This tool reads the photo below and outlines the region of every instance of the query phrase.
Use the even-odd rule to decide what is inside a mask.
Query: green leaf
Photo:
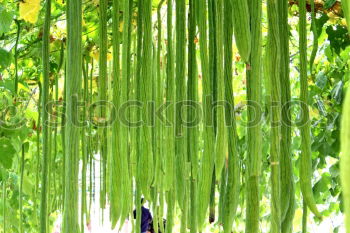
[[[330,9],[336,2],[336,0],[326,0],[325,4],[324,5],[324,9]]]
[[[5,79],[1,81],[0,82],[0,87],[6,88],[4,89],[11,91],[9,92],[14,93],[15,89],[15,80],[13,79]],[[2,70],[0,67],[0,71]],[[1,58],[1,54],[0,56]]]
[[[10,27],[13,21],[13,13],[9,12],[2,8],[0,8],[0,20],[1,18],[0,25],[0,35],[4,33],[7,33],[10,29]]]
[[[11,65],[12,58],[12,54],[6,50],[2,48],[0,48],[0,70],[1,70],[5,69]],[[1,19],[1,15],[0,17]]]
[[[331,182],[331,176],[328,174],[324,173],[322,176],[322,178],[314,185],[313,190],[315,194],[315,195],[319,195],[319,194],[324,192],[329,191],[329,187]]]
[[[327,14],[323,13],[320,18],[316,19],[317,33],[320,36],[322,32],[324,24],[329,20],[329,18]]]
[[[327,116],[327,112],[324,105],[323,101],[319,98],[318,98],[316,102],[317,108],[321,114],[323,116]]]
[[[332,165],[329,169],[329,171],[332,177],[338,177],[339,175],[339,163]]]
[[[325,54],[329,62],[333,62],[334,58],[332,50],[330,44],[328,47],[327,45],[324,51]]]
[[[316,86],[317,86],[321,89],[323,90],[327,84],[328,80],[328,79],[324,72],[322,71],[318,73],[316,77]]]
[[[344,50],[349,44],[350,46],[350,39],[348,35],[348,31],[346,27],[339,25],[336,26],[330,25],[326,28],[326,32],[328,36],[328,39],[333,50],[339,55],[341,51],[342,50]]]
[[[342,97],[343,82],[341,81],[339,81],[335,86],[331,92],[332,99],[333,98],[336,102],[337,104],[341,104],[343,95]]]
[[[6,169],[10,169],[12,165],[14,155],[16,154],[16,151],[11,142],[10,139],[3,137],[1,138],[0,139],[0,162]]]

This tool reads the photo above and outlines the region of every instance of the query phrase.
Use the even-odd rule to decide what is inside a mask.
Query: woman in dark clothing
[[[141,208],[142,213],[141,218],[141,233],[147,233],[148,229],[150,228],[150,224],[153,220],[152,216],[149,210],[143,206]],[[134,218],[136,218],[136,210],[133,211],[134,215]]]

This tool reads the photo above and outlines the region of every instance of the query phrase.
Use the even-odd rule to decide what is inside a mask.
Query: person
[[[149,209],[145,208],[143,205],[143,198],[141,201],[141,233],[147,233],[150,227],[150,224],[153,220],[152,216]],[[135,219],[136,217],[136,210],[133,211],[134,217]]]

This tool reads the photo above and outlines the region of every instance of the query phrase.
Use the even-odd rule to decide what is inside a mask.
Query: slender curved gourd
[[[142,64],[140,85],[141,99],[145,107],[147,103],[152,100],[152,93],[149,91],[152,90],[152,55],[152,0],[146,0],[142,2],[143,35],[142,54]],[[142,191],[146,199],[151,200],[150,189],[154,176],[153,161],[152,136],[152,129],[148,125],[151,121],[149,112],[150,110],[144,107],[141,112],[143,124],[141,128],[141,142],[143,146],[142,151],[141,149],[138,171],[140,174],[140,182]]]
[[[198,198],[197,194],[198,190],[197,186],[198,176],[198,153],[199,155],[198,146],[199,126],[193,125],[187,129],[188,151],[188,157],[190,161],[191,167],[190,191],[190,195],[189,224],[191,233],[197,233],[197,214]],[[187,87],[188,93],[188,100],[192,103],[198,103],[198,76],[196,56],[196,46],[195,42],[196,34],[196,15],[195,8],[196,0],[189,0],[188,27],[188,83]],[[188,113],[188,118],[190,121],[194,121],[196,117],[196,112],[194,108],[190,108],[187,113]]]
[[[99,101],[105,103],[108,99],[107,93],[108,81],[108,69],[107,62],[108,44],[107,21],[108,0],[100,0],[99,3],[99,72],[98,89]],[[100,201],[101,208],[104,209],[106,205],[107,177],[107,142],[108,144],[107,135],[107,129],[105,126],[106,122],[102,121],[100,126],[98,130],[99,136],[99,144],[102,163],[100,168],[101,176]],[[107,110],[105,106],[101,106],[99,110],[99,117],[102,119],[106,119],[107,115]]]
[[[311,153],[312,155],[311,146],[311,135],[309,114],[308,103],[308,91],[307,68],[307,44],[306,21],[306,0],[301,0],[299,7],[300,11],[299,32],[300,65],[300,98],[302,114],[300,126],[301,138],[302,139],[301,144],[300,167],[299,173],[300,177],[300,185],[302,194],[305,201],[310,210],[319,218],[322,218],[316,206],[316,203],[313,195],[311,178],[312,180],[312,162]]]
[[[163,89],[163,74],[161,68],[161,62],[162,40],[162,21],[161,14],[162,6],[165,0],[161,0],[157,7],[157,31],[158,29],[157,36],[157,47],[155,57],[156,55],[155,67],[156,65],[155,71],[156,75],[155,90],[155,103],[157,109],[161,107],[163,103],[164,96]],[[162,179],[165,179],[162,175],[162,167],[163,169],[162,163],[163,159],[162,155],[163,149],[163,126],[162,122],[157,118],[155,121],[154,137],[154,141],[155,165],[155,174],[153,186],[160,188],[161,184],[163,184]]]
[[[262,42],[262,25],[261,21],[262,17],[262,0],[249,0],[250,19],[251,37],[252,38],[251,45],[252,50],[249,62],[250,66],[247,69],[247,84],[248,114],[248,122],[250,122],[247,127],[247,143],[248,147],[247,154],[247,167],[248,171],[247,174],[246,201],[247,205],[246,212],[246,233],[255,233],[260,231],[259,226],[259,205],[260,200],[259,195],[259,179],[261,171],[262,138],[261,125],[262,112],[260,108],[262,95],[261,90],[262,83],[261,78]]]
[[[243,61],[247,63],[249,60],[250,55],[251,51],[251,44],[250,19],[251,21],[250,15],[249,8],[248,4],[249,0],[232,0],[233,25],[234,29],[235,42],[241,57]]]
[[[240,170],[238,149],[237,142],[238,137],[236,127],[236,123],[234,115],[234,100],[232,84],[232,41],[233,37],[232,22],[232,13],[231,11],[232,5],[230,1],[224,1],[224,61],[225,67],[224,73],[225,87],[225,99],[230,106],[230,108],[225,108],[225,115],[228,137],[227,136],[228,144],[228,163],[226,184],[221,183],[221,185],[226,185],[226,187],[221,194],[224,198],[223,205],[223,215],[222,219],[223,223],[224,233],[231,233],[233,222],[236,214],[236,210],[239,202],[240,184]]]
[[[113,230],[120,216],[122,208],[122,204],[121,179],[119,175],[121,170],[121,164],[119,142],[119,124],[115,121],[112,126],[112,146],[111,150],[112,152],[109,158],[108,163],[110,164],[109,171],[109,178],[110,186],[109,190],[110,210],[110,219]],[[113,29],[112,27],[113,39],[112,43],[113,47],[113,65],[112,69],[113,87],[113,103],[115,106],[119,106],[119,93],[120,77],[119,73],[120,67],[120,44],[119,21],[119,10],[120,6],[119,0],[113,0],[112,4],[113,8],[112,15]],[[114,117],[117,117],[117,113],[114,111]]]
[[[280,146],[281,130],[280,124],[281,122],[281,100],[279,76],[280,64],[280,52],[279,29],[279,22],[277,1],[269,0],[267,2],[268,26],[268,33],[266,53],[266,67],[269,89],[269,102],[270,128],[270,132],[271,138],[270,147],[271,185],[271,202],[270,206],[271,210],[271,233],[279,233],[281,230],[281,205],[280,158],[281,150]]]
[[[281,91],[281,100],[282,110],[281,123],[282,121],[281,130],[281,153],[280,157],[281,171],[280,175],[281,183],[281,233],[288,233],[292,232],[292,228],[295,209],[295,189],[294,185],[292,161],[291,144],[291,114],[290,107],[291,97],[290,80],[289,73],[290,75],[289,66],[290,61],[289,52],[289,37],[288,12],[288,0],[278,1],[279,27],[280,55],[281,56],[280,61],[279,75]]]
[[[168,0],[167,7],[167,63],[166,70],[167,68],[166,77],[166,100],[170,105],[166,115],[170,123],[169,127],[166,127],[166,139],[167,151],[165,155],[165,180],[164,184],[165,192],[173,188],[175,171],[175,165],[174,167],[175,157],[175,129],[174,125],[175,97],[175,88],[174,65],[173,38],[173,0]]]
[[[187,157],[185,153],[186,151],[185,128],[183,122],[182,114],[185,113],[185,109],[182,109],[182,105],[186,98],[186,92],[183,90],[186,90],[186,60],[185,56],[186,48],[186,4],[185,0],[176,0],[176,12],[176,61],[175,73],[176,87],[176,97],[175,114],[176,118],[175,123],[175,130],[176,136],[175,140],[176,174],[177,177],[176,180],[177,201],[181,209],[184,209],[185,184],[185,156]]]
[[[225,90],[224,67],[224,56],[224,46],[223,48],[224,41],[223,30],[224,32],[223,22],[224,0],[217,0],[216,3],[216,52],[217,50],[216,59],[216,67],[217,71],[216,76],[217,89],[216,108],[216,129],[215,152],[215,167],[216,177],[219,181],[225,161],[226,157],[227,145],[227,130],[225,126],[225,102]]]
[[[65,129],[65,146],[66,150],[65,157],[65,195],[62,232],[64,233],[79,232],[78,213],[78,182],[79,160],[79,129],[74,123],[77,110],[77,103],[81,84],[82,68],[82,0],[67,1],[67,65],[66,88],[66,113],[67,119]]]
[[[120,171],[121,175],[122,182],[122,209],[120,222],[124,223],[129,214],[132,209],[132,198],[131,183],[129,166],[128,161],[128,146],[129,134],[128,125],[120,124],[120,132],[119,143],[120,149],[119,154],[121,161],[121,166],[122,170]],[[120,82],[120,89],[119,96],[121,105],[128,102],[128,90],[129,68],[130,70],[129,61],[130,47],[129,28],[131,23],[130,10],[130,0],[125,0],[123,4],[124,8],[123,9],[123,34],[122,57],[122,74]]]
[[[212,87],[209,72],[208,46],[207,43],[207,19],[206,6],[207,1],[197,0],[196,4],[198,17],[199,42],[200,46],[200,54],[202,69],[203,100],[204,120],[204,126],[203,133],[204,147],[201,165],[199,173],[198,189],[202,191],[198,193],[198,227],[199,231],[202,231],[207,211],[208,210],[211,187],[212,176],[214,167],[214,147],[213,143],[214,139],[214,131],[212,123],[213,122],[211,113],[212,109]]]
[[[49,100],[49,81],[50,77],[49,51],[50,53],[49,46],[50,24],[51,10],[51,0],[47,0],[46,5],[45,21],[44,25],[43,36],[43,51],[42,55],[43,71],[43,78],[42,99],[41,98],[42,104],[42,121],[44,122],[43,127],[43,145],[42,168],[41,200],[40,207],[40,233],[47,233],[47,223],[48,221],[47,216],[47,212],[48,200],[47,193],[49,189],[48,184],[48,171],[49,155],[48,126],[47,122],[49,118],[48,113],[46,110],[46,106]]]

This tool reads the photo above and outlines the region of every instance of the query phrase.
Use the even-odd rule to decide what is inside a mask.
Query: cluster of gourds
[[[97,143],[91,143],[85,136],[91,133],[89,126],[80,128],[73,124],[79,98],[91,101],[93,64],[92,60],[84,59],[82,47],[82,0],[67,0],[67,51],[65,78],[65,127],[61,130],[64,147],[63,216],[63,233],[84,232],[84,216],[89,214],[86,195],[87,185],[86,176],[88,167],[91,175],[93,153],[101,154],[101,177],[100,204],[103,209],[110,202],[110,220],[113,227],[132,216],[132,211],[136,208],[136,226],[141,222],[141,197],[150,202],[156,231],[160,222],[167,218],[166,228],[160,224],[160,232],[172,233],[176,214],[180,214],[181,232],[203,232],[208,213],[212,221],[215,216],[215,187],[219,186],[218,220],[225,233],[231,233],[240,197],[241,179],[245,184],[246,233],[259,233],[260,209],[260,189],[259,180],[262,164],[262,107],[263,69],[266,78],[271,130],[270,154],[271,176],[271,232],[292,233],[295,205],[295,200],[291,145],[290,107],[284,107],[290,103],[288,7],[288,0],[267,0],[268,28],[266,55],[263,60],[262,35],[262,0],[161,0],[157,8],[157,25],[153,26],[152,0],[139,0],[134,8],[132,0],[112,0],[112,70],[110,76],[107,63],[108,43],[108,27],[107,20],[108,0],[99,0],[99,53],[98,102],[111,100],[117,110],[128,101],[137,101],[145,105],[152,100],[157,108],[169,102],[165,116],[170,126],[156,119],[152,127],[146,124],[136,128],[116,120],[110,127],[100,124],[97,133]],[[310,124],[307,103],[308,98],[306,16],[306,0],[300,0],[299,44],[300,48],[300,97],[302,114],[301,125],[300,186],[306,209],[310,209],[318,218],[322,217],[318,211],[313,196],[312,183]],[[218,103],[226,102],[234,107],[233,72],[233,36],[241,58],[246,64],[247,115],[248,119],[247,131],[246,174],[241,178],[241,158],[239,150],[234,108],[212,107]],[[344,109],[342,140],[342,174],[348,230],[350,227],[350,185],[348,181],[350,144],[350,93],[348,93]],[[46,122],[49,116],[45,109],[49,96],[49,45],[51,0],[46,0],[46,11],[43,38],[43,53],[42,122]],[[47,232],[47,192],[49,153],[48,126],[43,124],[43,139],[40,220],[41,232]],[[126,112],[127,122],[150,122],[154,120],[149,107]],[[203,108],[203,122],[199,125],[185,127],[183,123],[184,114],[189,122],[197,116],[194,104],[201,100]],[[79,220],[78,201],[78,175],[80,161],[82,178],[81,215]],[[102,107],[99,111],[99,118],[103,120],[116,113]],[[343,8],[350,26],[350,4],[348,0],[343,0]],[[316,38],[310,64],[311,71],[317,45]],[[134,15],[137,15],[135,37],[132,33]],[[162,25],[164,12],[166,12],[166,27]],[[185,108],[185,102],[190,104],[190,108]],[[135,232],[140,232],[140,228],[134,227]],[[121,21],[123,26],[119,31]],[[161,29],[166,28],[166,34]]]

